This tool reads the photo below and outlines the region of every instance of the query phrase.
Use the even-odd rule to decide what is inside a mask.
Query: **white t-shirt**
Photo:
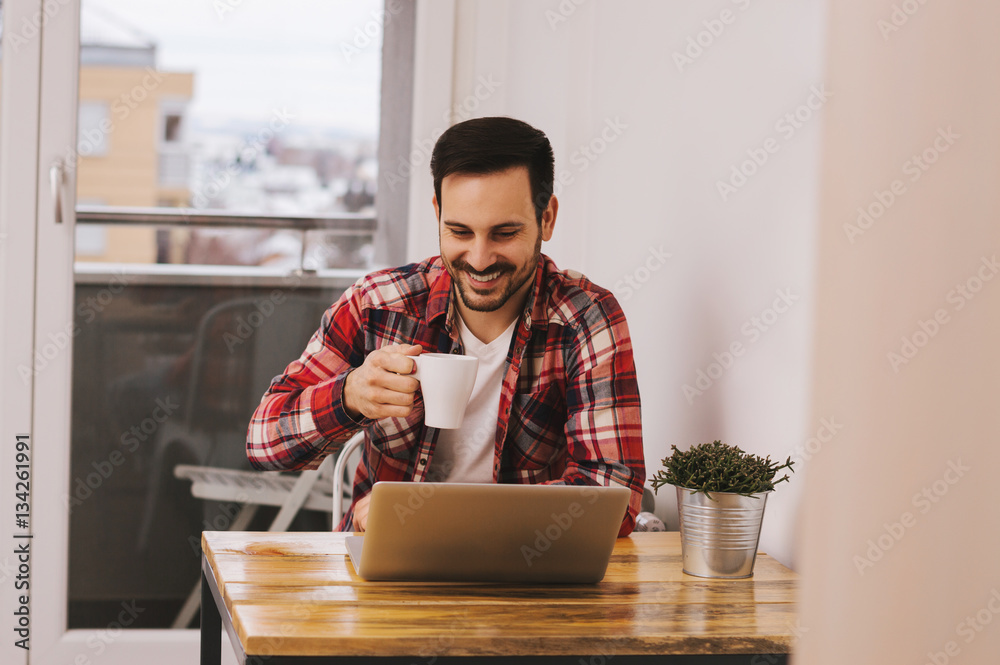
[[[467,327],[461,317],[457,316],[460,334],[466,354],[479,359],[476,381],[460,429],[444,429],[440,431],[427,477],[428,481],[470,482],[493,483],[493,467],[500,395],[506,366],[506,358],[518,319],[514,320],[502,334],[488,344],[484,344]]]

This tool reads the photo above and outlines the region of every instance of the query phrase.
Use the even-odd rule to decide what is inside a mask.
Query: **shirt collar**
[[[522,323],[526,328],[530,328],[536,323],[544,322],[546,318],[544,310],[545,306],[545,299],[538,296],[542,291],[542,287],[544,276],[547,271],[550,259],[545,255],[540,253],[534,283],[525,304],[525,308],[522,314]]]
[[[451,276],[445,268],[440,257],[436,256],[431,261],[431,265],[436,269],[436,274],[430,282],[426,313],[426,319],[429,325],[441,316],[446,316],[445,323],[449,329],[454,319],[452,298],[451,300],[452,284]]]

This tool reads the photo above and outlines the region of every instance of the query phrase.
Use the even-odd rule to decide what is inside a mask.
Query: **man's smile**
[[[498,280],[502,276],[504,271],[500,270],[494,270],[488,273],[476,273],[472,271],[466,270],[466,274],[469,276],[469,280],[474,287],[485,289],[490,288],[495,285]]]

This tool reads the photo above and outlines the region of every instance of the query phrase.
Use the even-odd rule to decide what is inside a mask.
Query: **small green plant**
[[[775,481],[775,475],[782,469],[794,470],[790,457],[782,464],[746,452],[737,447],[715,441],[697,445],[684,452],[673,445],[672,454],[661,461],[663,468],[650,480],[655,492],[663,485],[672,485],[705,493],[716,492],[736,493],[745,496],[773,490],[775,484],[789,480],[787,473]]]

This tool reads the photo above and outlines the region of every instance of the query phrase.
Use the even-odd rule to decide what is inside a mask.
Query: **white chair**
[[[275,506],[281,508],[269,527],[269,531],[285,531],[301,509],[331,513],[333,530],[337,528],[344,513],[344,501],[351,502],[351,491],[345,492],[345,474],[358,463],[347,465],[350,460],[360,458],[355,453],[364,441],[364,432],[360,431],[343,445],[336,455],[336,466],[333,461],[334,455],[328,455],[317,469],[300,472],[298,476],[275,471],[269,472],[246,471],[189,465],[178,465],[174,470],[175,477],[192,481],[191,493],[194,497],[205,500],[240,503],[240,509],[227,529],[237,531],[246,529],[260,506]],[[198,581],[172,624],[172,628],[186,628],[193,618],[200,605],[200,580]],[[346,486],[350,487],[351,478],[346,478]]]
[[[354,453],[363,445],[365,439],[364,433],[360,432],[344,444],[337,458],[333,476],[332,496],[345,496],[349,506],[352,499],[353,481],[350,471],[354,469],[360,461],[360,454],[355,457]],[[336,529],[343,517],[343,501],[333,501],[332,528]],[[352,489],[345,492],[344,486],[346,482]]]

